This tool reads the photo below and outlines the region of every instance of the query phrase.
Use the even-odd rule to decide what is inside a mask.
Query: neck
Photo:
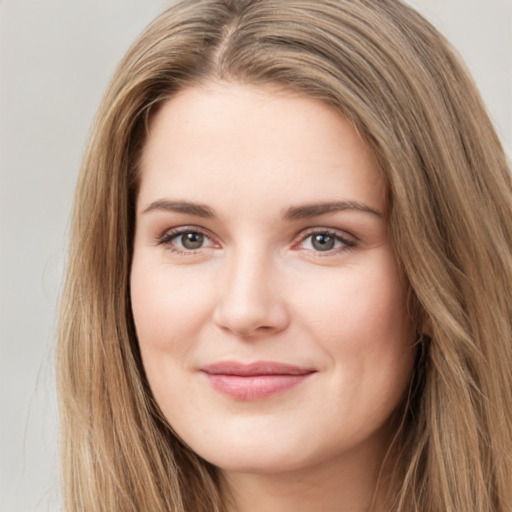
[[[382,488],[382,481],[378,481],[384,453],[377,457],[374,452],[347,454],[309,467],[279,472],[263,473],[232,471],[221,471],[221,490],[227,501],[227,512],[382,512],[383,495],[377,490]]]

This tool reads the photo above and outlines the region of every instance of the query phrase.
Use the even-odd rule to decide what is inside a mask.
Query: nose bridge
[[[276,263],[270,253],[264,248],[252,241],[235,248],[226,263],[225,282],[220,293],[215,315],[215,320],[220,327],[242,336],[250,336],[282,330],[288,324],[288,317],[285,304],[280,292],[277,288],[276,278]]]

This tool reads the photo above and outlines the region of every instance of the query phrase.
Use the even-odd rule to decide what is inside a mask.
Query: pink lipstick
[[[304,381],[316,371],[314,369],[301,367],[282,363],[261,361],[249,364],[245,364],[232,361],[223,361],[203,367],[199,370],[205,374],[214,390],[238,400],[255,400],[265,398],[295,386]]]

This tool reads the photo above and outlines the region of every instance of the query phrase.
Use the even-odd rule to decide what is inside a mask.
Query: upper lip
[[[267,361],[259,361],[251,363],[244,363],[233,361],[221,361],[201,367],[201,371],[211,375],[255,376],[262,375],[305,375],[316,371],[312,368],[277,362]]]

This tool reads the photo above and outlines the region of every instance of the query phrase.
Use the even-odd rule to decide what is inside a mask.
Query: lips
[[[296,386],[303,382],[316,372],[314,369],[275,362],[268,362],[264,361],[247,364],[229,361],[224,361],[202,367],[200,371],[205,375],[214,390],[231,398],[241,400],[256,400],[265,398]]]

